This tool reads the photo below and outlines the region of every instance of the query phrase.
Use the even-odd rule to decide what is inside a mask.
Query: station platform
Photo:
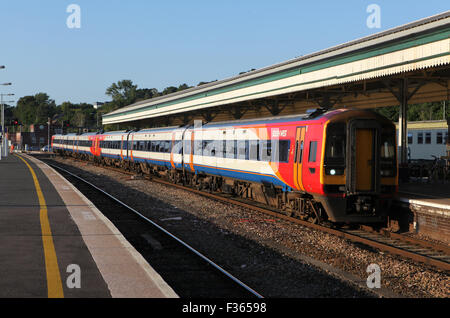
[[[408,220],[404,220],[410,224],[410,231],[419,234],[450,244],[450,184],[446,183],[430,183],[417,182],[413,183],[404,183],[399,185],[399,190],[397,198],[397,202],[402,206],[407,208],[409,212]]]
[[[427,205],[446,210],[450,211],[450,183],[442,184],[444,183],[422,183],[419,182],[415,183],[410,183],[400,184],[399,189],[399,194],[398,196],[401,201]]]
[[[84,196],[66,180],[50,167],[38,160],[24,154],[12,154],[0,160],[0,234],[1,238],[0,253],[0,298],[16,297],[59,298],[117,297],[124,298],[177,298],[176,294],[130,244],[125,239],[110,221]]]

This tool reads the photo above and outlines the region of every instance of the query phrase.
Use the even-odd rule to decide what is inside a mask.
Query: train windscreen
[[[332,123],[327,127],[326,142],[324,163],[325,165],[325,173],[328,175],[343,175],[345,170],[346,164],[345,156],[346,150],[346,123]]]

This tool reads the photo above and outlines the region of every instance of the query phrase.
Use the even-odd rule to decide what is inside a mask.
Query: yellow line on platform
[[[40,219],[42,236],[44,251],[47,280],[48,296],[50,298],[64,298],[63,288],[54,245],[48,215],[47,205],[42,191],[36,175],[32,167],[25,159],[18,155],[15,155],[19,158],[28,166],[33,178],[40,205]]]

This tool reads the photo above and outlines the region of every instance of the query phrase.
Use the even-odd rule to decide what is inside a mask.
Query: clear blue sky
[[[45,92],[59,104],[65,101],[90,103],[110,99],[104,94],[107,87],[118,80],[130,79],[141,88],[156,88],[160,90],[167,86],[185,83],[195,86],[198,82],[227,78],[252,68],[260,68],[323,49],[445,11],[450,9],[450,2],[444,0],[374,1],[350,0],[341,1],[245,0],[184,0],[164,1],[142,0],[37,0],[0,1],[0,65],[6,65],[6,69],[0,71],[0,82],[14,82],[12,87],[0,86],[1,92],[14,92],[16,101],[21,96]],[[73,3],[81,7],[81,29],[70,29],[66,26],[67,6]],[[381,9],[381,29],[369,29],[366,24],[368,4],[377,3]]]

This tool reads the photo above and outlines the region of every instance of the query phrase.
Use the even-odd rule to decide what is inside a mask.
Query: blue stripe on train
[[[201,166],[194,164],[194,168],[196,173],[201,172],[207,174],[215,175],[219,176],[232,178],[241,180],[261,183],[265,182],[268,183],[272,183],[276,186],[282,186],[284,191],[289,191],[292,189],[289,187],[275,176],[263,175],[246,171],[240,170],[226,170],[211,166]],[[172,167],[170,161],[160,160],[148,159],[133,157],[133,162],[146,162],[150,164],[162,166],[167,167]],[[102,156],[116,159],[120,159],[120,155],[114,155],[102,153]],[[186,170],[191,171],[189,163],[184,165]],[[182,165],[178,163],[174,163],[177,169],[182,167]],[[131,160],[131,157],[124,156],[124,160]],[[91,152],[84,152],[89,154]],[[71,149],[68,151],[72,151]]]

